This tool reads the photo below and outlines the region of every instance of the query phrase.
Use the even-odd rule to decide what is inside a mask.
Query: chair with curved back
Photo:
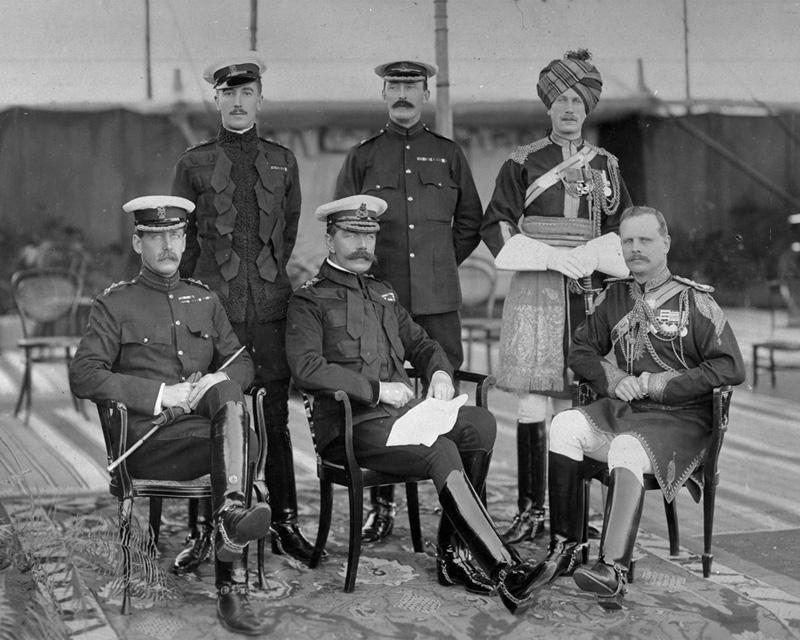
[[[465,369],[472,370],[472,355],[474,343],[482,344],[486,347],[487,372],[492,373],[492,346],[499,342],[502,319],[494,316],[496,300],[497,276],[496,270],[490,259],[477,256],[469,256],[459,267],[459,276],[462,295],[462,333],[466,342],[465,357]]]
[[[407,508],[414,551],[418,553],[423,551],[423,542],[420,522],[417,483],[428,479],[412,476],[399,476],[361,468],[356,461],[353,446],[352,406],[346,392],[339,390],[309,393],[301,390],[317,460],[317,473],[320,483],[320,517],[317,537],[310,567],[314,568],[318,566],[324,551],[331,525],[333,506],[333,485],[347,487],[349,503],[349,546],[344,591],[349,594],[354,590],[361,549],[361,534],[363,519],[363,490],[370,487],[392,484],[405,484],[407,495]],[[312,416],[314,396],[331,396],[340,404],[345,464],[338,464],[323,459],[317,449],[314,424]],[[460,382],[476,383],[476,406],[488,407],[488,391],[495,380],[490,376],[463,371],[458,371],[455,376]],[[414,369],[406,369],[413,381],[420,376]]]
[[[718,460],[729,421],[729,411],[732,395],[732,386],[726,385],[713,389],[712,437],[704,458],[697,466],[684,484],[696,503],[703,499],[704,541],[704,550],[702,556],[703,577],[708,578],[713,560],[712,548],[714,515],[716,491],[719,480]],[[670,551],[670,555],[675,556],[680,555],[680,540],[677,510],[677,496],[670,502],[663,500],[667,522]],[[587,382],[576,380],[573,384],[573,406],[585,406],[598,398],[597,394]],[[590,488],[590,480],[594,478],[607,485],[609,480],[608,466],[603,466],[596,474],[585,480],[584,542],[588,542],[588,519]],[[660,490],[660,486],[654,474],[644,474],[644,487],[646,491]],[[588,562],[588,543],[583,552],[583,562]],[[629,580],[633,581],[634,563],[630,563]]]
[[[149,525],[154,549],[158,543],[160,529],[163,499],[187,499],[212,498],[210,474],[188,481],[140,479],[131,476],[127,468],[127,461],[122,461],[110,474],[109,492],[119,500],[119,528],[122,544],[124,589],[121,612],[128,615],[132,612],[129,588],[131,583],[131,556],[128,542],[131,536],[131,522],[134,498],[149,498]],[[96,403],[104,438],[109,465],[128,449],[128,411],[123,403],[112,401]],[[253,480],[253,492],[248,498],[248,507],[254,498],[257,502],[268,502],[265,477],[266,459],[266,428],[261,400],[267,392],[262,386],[250,390],[252,405],[251,416],[254,415],[259,447],[256,465],[250,467]],[[257,571],[259,588],[263,589],[266,583],[263,565],[265,548],[265,537],[257,541]]]
[[[34,364],[48,362],[64,362],[68,370],[74,352],[81,339],[74,330],[74,319],[78,301],[82,290],[82,281],[76,273],[68,269],[44,267],[19,271],[12,275],[11,284],[14,301],[21,321],[23,336],[16,345],[23,350],[25,358],[25,369],[14,415],[18,415],[25,401],[26,425],[31,412],[32,396],[32,370]],[[72,395],[75,409],[83,412],[83,404]]]

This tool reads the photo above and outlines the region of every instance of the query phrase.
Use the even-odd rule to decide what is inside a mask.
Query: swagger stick
[[[176,407],[161,412],[154,421],[154,426],[134,445],[107,467],[109,473],[115,469],[120,463],[126,459],[151,437],[155,432],[176,418],[185,413],[182,407]],[[242,352],[246,347],[242,346],[223,363],[216,371],[221,371],[231,364]],[[167,419],[171,412],[172,420]]]

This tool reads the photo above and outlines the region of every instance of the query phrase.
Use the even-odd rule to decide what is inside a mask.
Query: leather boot
[[[518,511],[513,520],[511,525],[502,535],[507,542],[517,544],[534,538],[544,533],[545,519],[544,509],[547,475],[547,438],[546,423],[542,421],[533,423],[517,423],[518,491]]]
[[[437,537],[437,577],[440,585],[445,586],[463,585],[468,592],[488,596],[496,594],[494,583],[472,562],[472,556],[446,515],[442,514]],[[478,495],[482,494],[489,468],[492,452],[478,450],[460,453],[467,477]]]
[[[598,603],[606,609],[620,609],[622,600],[627,590],[627,577],[643,507],[644,487],[630,470],[618,467],[611,471],[605,510],[605,522],[601,537],[598,560],[592,568],[581,567],[574,573],[574,580],[581,589],[598,594]]]
[[[271,514],[270,507],[264,503],[259,503],[249,508],[245,506],[252,479],[248,477],[249,415],[243,403],[228,401],[211,420],[212,438],[212,471],[211,478],[214,515],[217,525],[216,558],[223,562],[233,562],[239,557],[251,540],[263,538],[269,531]]]
[[[288,407],[285,400],[288,396],[288,388],[284,391],[283,384],[275,383],[275,389],[263,399],[263,409],[266,423],[268,455],[266,473],[266,480],[272,512],[272,551],[276,554],[285,554],[305,563],[309,563],[313,555],[314,547],[305,537],[297,523],[297,504],[295,474],[291,438],[288,428]]]
[[[444,514],[458,532],[474,558],[495,586],[505,606],[513,613],[519,613],[532,603],[533,565],[522,560],[514,548],[503,540],[474,489],[461,470],[450,473],[439,495]]]
[[[551,537],[547,555],[536,567],[535,582],[533,588],[537,589],[563,575],[570,575],[576,566],[582,563],[581,553],[585,545],[582,541],[585,496],[583,479],[584,465],[582,461],[577,461],[563,455],[550,452],[549,459],[550,529]]]
[[[216,585],[218,591],[217,604],[217,614],[221,625],[229,631],[244,635],[261,635],[267,632],[269,627],[269,619],[262,614],[254,611],[249,597],[248,576],[240,556],[236,563],[215,561]]]
[[[374,543],[390,535],[393,529],[396,507],[394,501],[394,485],[386,485],[378,487],[371,487],[370,492],[372,507],[362,528],[362,543]]]
[[[172,569],[175,574],[182,575],[196,571],[200,564],[211,558],[212,540],[214,530],[213,525],[213,518],[210,511],[210,502],[206,499],[189,499],[189,526],[190,532],[185,541],[185,546],[175,558]],[[198,509],[201,504],[204,511],[203,519],[198,519]]]

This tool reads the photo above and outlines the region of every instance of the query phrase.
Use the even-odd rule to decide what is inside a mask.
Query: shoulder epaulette
[[[182,278],[181,280],[200,286],[207,290],[210,290],[210,287],[206,284],[199,280],[194,278]]]
[[[216,137],[212,138],[209,138],[190,146],[186,151],[186,152],[194,150],[206,145],[208,145],[216,142]]]
[[[121,288],[126,285],[134,284],[137,280],[131,280],[129,281],[120,281],[112,284],[104,290],[103,295],[107,295],[113,291]]]
[[[521,165],[526,161],[527,157],[531,154],[539,151],[552,144],[553,144],[549,137],[545,137],[527,145],[518,147],[509,155],[509,159]]]
[[[440,133],[439,132],[429,128],[428,126],[423,124],[423,129],[425,130],[436,137],[450,142],[454,141],[450,138]]]
[[[711,293],[715,291],[714,286],[698,283],[690,279],[679,276],[673,274],[673,279],[694,289],[706,293]]]
[[[259,139],[262,141],[272,144],[288,151],[292,151],[288,147],[277,141],[270,138],[269,138],[259,135]]]
[[[360,141],[356,146],[359,147],[367,143],[368,142],[377,138],[385,133],[385,129],[382,128],[376,133]]]
[[[300,288],[304,289],[308,289],[314,286],[325,278],[323,276],[317,275],[304,283]]]
[[[612,154],[605,149],[601,147],[593,145],[589,143],[584,143],[584,146],[595,151],[599,155],[605,156],[609,164],[616,166],[618,165],[618,158],[613,154]]]

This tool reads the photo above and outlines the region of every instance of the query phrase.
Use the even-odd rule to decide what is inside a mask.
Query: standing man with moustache
[[[596,236],[618,230],[620,213],[632,203],[619,171],[617,158],[604,149],[590,144],[583,137],[583,122],[599,101],[603,81],[587,50],[579,50],[549,63],[540,73],[536,91],[548,110],[552,126],[548,136],[515,150],[501,168],[482,224],[483,239],[496,257],[511,236],[520,233],[553,247],[579,247]],[[586,316],[586,299],[601,282],[590,283],[591,270],[564,250],[551,250],[546,271],[516,271],[503,308],[497,387],[519,395],[517,434],[518,474],[518,511],[504,538],[512,543],[524,542],[544,532],[547,477],[547,418],[570,405],[570,387],[566,359],[573,332]]]
[[[217,136],[188,149],[180,156],[173,172],[172,192],[197,204],[188,221],[186,247],[181,266],[181,276],[199,279],[219,295],[239,340],[248,347],[256,366],[255,384],[266,388],[263,406],[266,423],[268,455],[267,482],[272,510],[273,550],[308,563],[314,550],[297,525],[297,503],[292,449],[288,423],[288,401],[290,374],[285,354],[285,318],[292,287],[285,269],[295,244],[302,200],[296,158],[288,148],[258,135],[255,119],[262,106],[262,77],[267,65],[253,52],[218,61],[207,68],[203,77],[214,87],[216,105],[223,123]]]
[[[377,240],[377,261],[370,271],[377,279],[390,281],[397,294],[400,304],[410,312],[414,321],[442,346],[452,367],[457,370],[463,363],[460,316],[461,296],[458,267],[479,244],[482,207],[467,160],[457,143],[428,128],[421,120],[422,107],[431,98],[427,83],[438,71],[437,65],[412,59],[402,59],[379,65],[374,71],[383,81],[382,98],[388,109],[389,121],[381,131],[350,149],[338,176],[335,192],[336,199],[359,194],[369,194],[385,200],[389,206],[382,219],[382,231]],[[391,533],[395,514],[394,486],[371,489],[372,508],[364,526],[362,538],[363,542],[376,542]]]

